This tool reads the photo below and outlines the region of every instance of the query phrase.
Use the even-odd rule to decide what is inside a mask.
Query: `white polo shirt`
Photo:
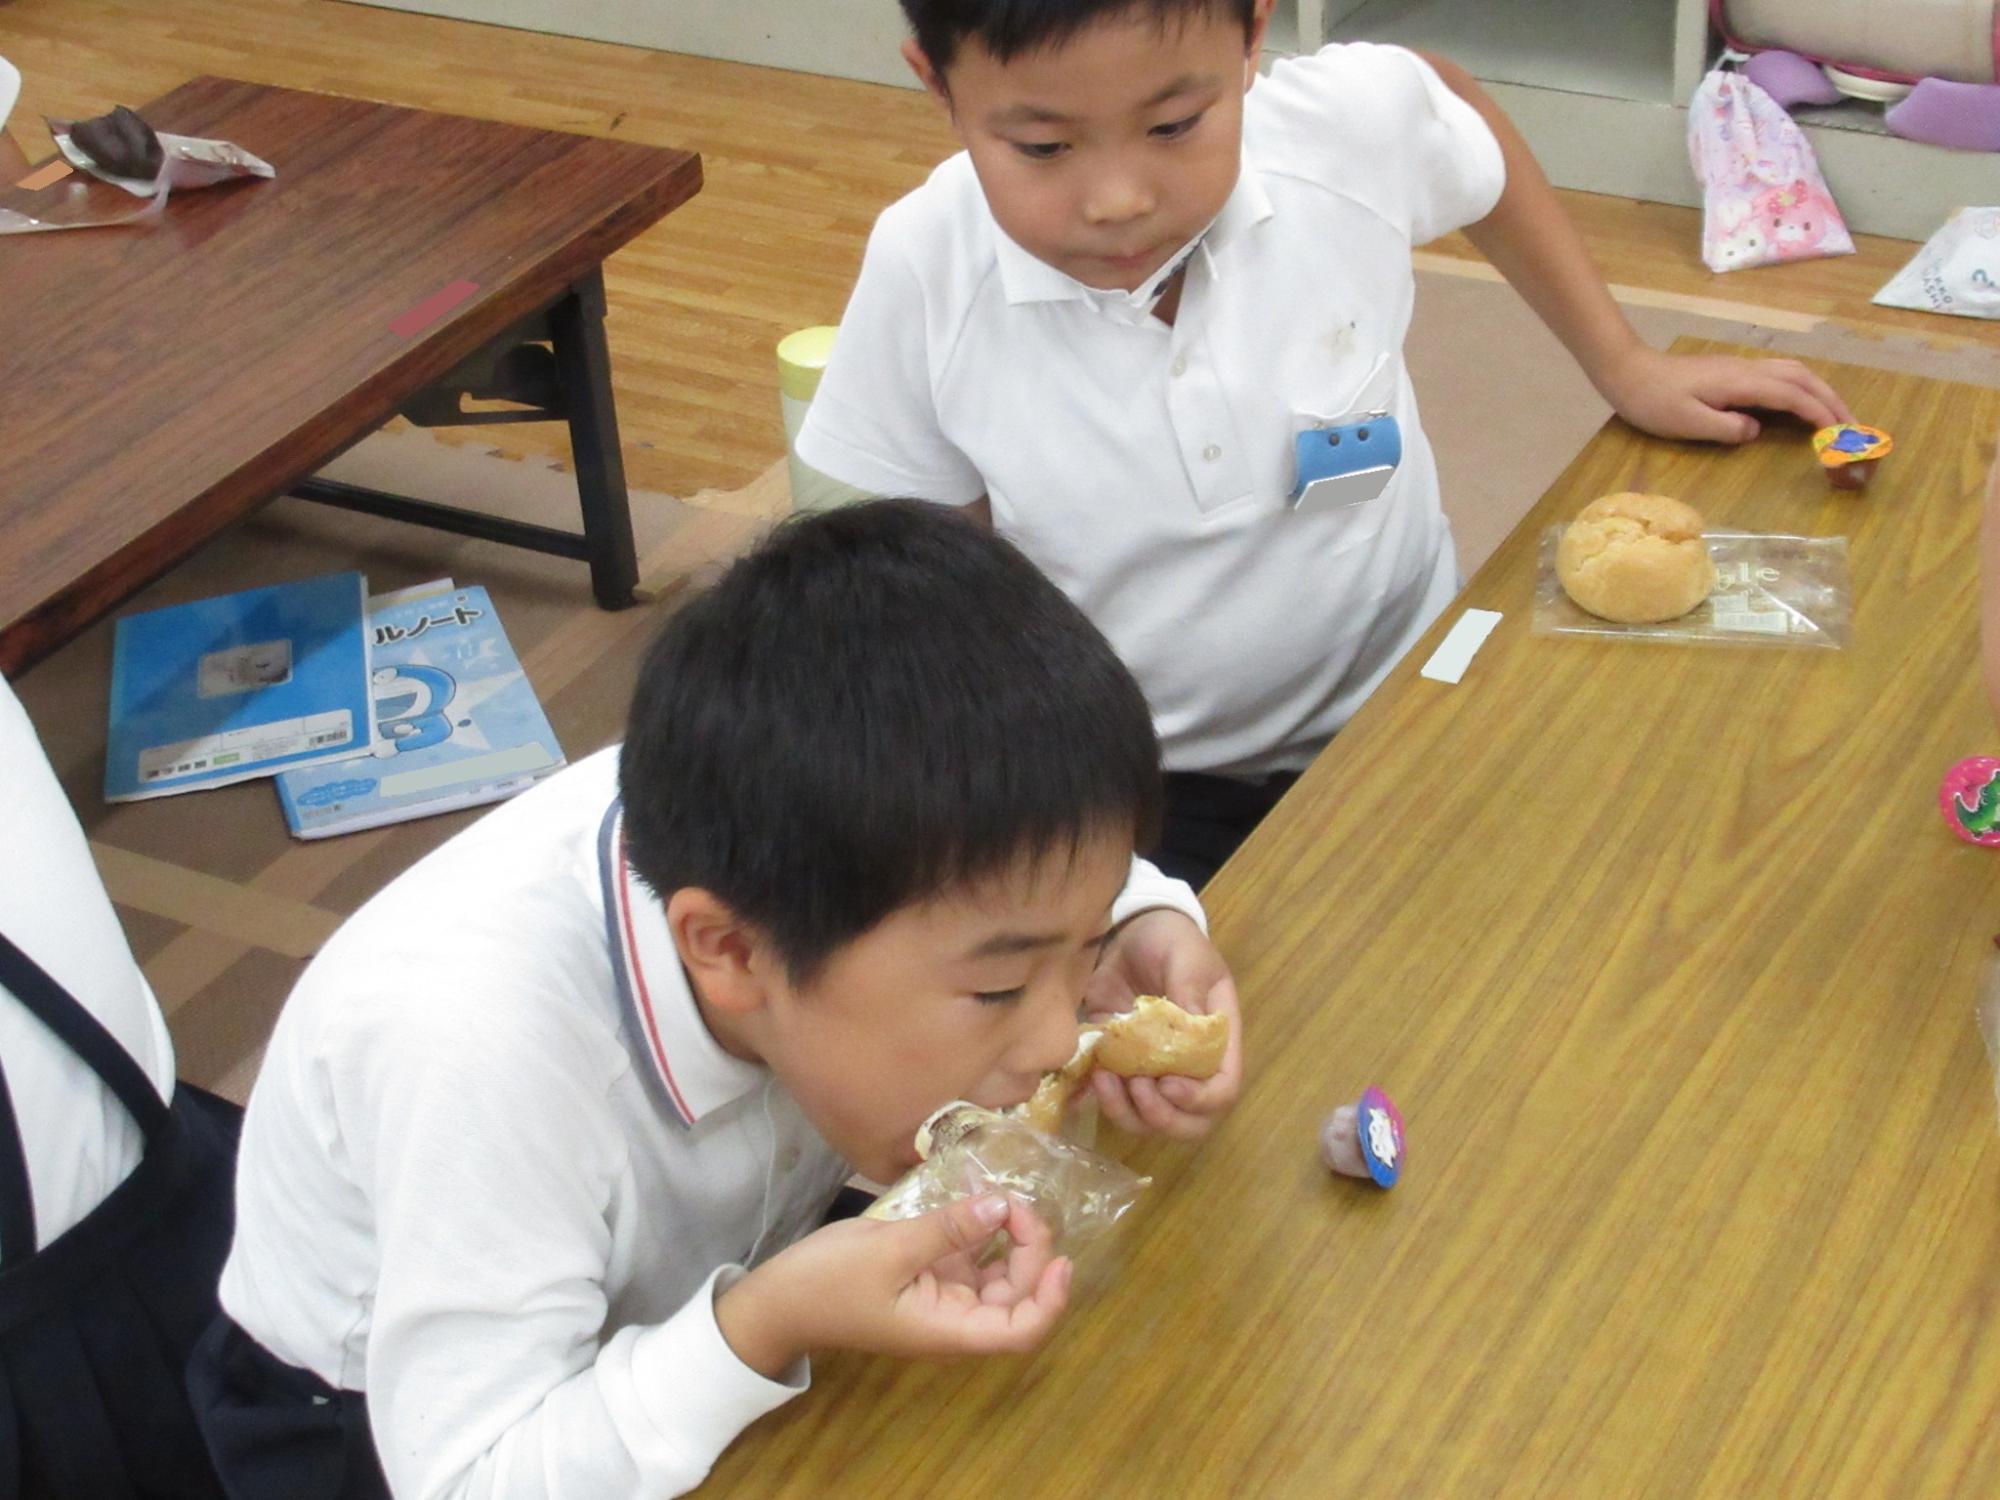
[[[847,1172],[768,1070],[728,1055],[703,1025],[658,902],[623,861],[615,747],[582,761],[480,820],[389,885],[346,922],[310,966],[285,1007],[249,1106],[239,1165],[237,1236],[220,1285],[224,1309],[269,1351],[341,1388],[364,1390],[386,1475],[399,1500],[580,1496],[655,1500],[696,1486],[742,1427],[806,1388],[805,1365],[773,1384],[738,1362],[714,1323],[715,1289],[816,1226]],[[1200,913],[1187,887],[1138,862],[1113,917],[1159,905]]]
[[[0,929],[104,1026],[170,1103],[174,1093],[174,1056],[161,1011],[132,953],[93,862],[83,830],[12,687],[0,681]],[[86,1065],[0,985],[0,1057],[22,1139],[34,1203],[38,1249],[80,1221],[129,1175],[144,1153],[143,1137],[122,1104]]]
[[[1400,48],[1351,43],[1276,65],[1246,97],[1242,168],[1234,192],[1189,265],[1175,326],[1105,298],[1021,249],[995,223],[968,158],[958,154],[878,220],[828,368],[797,443],[803,461],[863,490],[963,504],[989,495],[997,528],[1024,549],[1104,631],[1148,694],[1170,768],[1245,775],[1304,766],[1457,591],[1434,463],[1401,357],[1415,294],[1411,247],[1487,215],[1505,184],[1500,147],[1483,120],[1418,57]],[[1393,412],[1403,431],[1403,463],[1378,499],[1337,510],[1300,514],[1289,508],[1298,431],[1379,410]]]

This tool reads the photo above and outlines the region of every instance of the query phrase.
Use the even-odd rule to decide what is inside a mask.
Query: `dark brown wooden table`
[[[602,261],[700,189],[700,158],[681,152],[213,78],[199,78],[140,110],[158,130],[229,139],[273,163],[278,177],[175,195],[156,229],[98,229],[0,238],[0,672],[17,672],[171,566],[228,523],[286,491],[584,559],[606,608],[630,603],[636,571],[603,332]],[[462,395],[503,397],[571,428],[583,526],[574,534],[312,481],[305,477],[401,410],[432,425],[497,418],[462,412]],[[457,283],[478,288],[416,332],[405,316]],[[33,213],[52,194],[3,185],[0,204]]]

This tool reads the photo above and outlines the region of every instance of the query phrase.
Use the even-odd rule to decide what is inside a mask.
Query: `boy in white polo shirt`
[[[898,1225],[853,1220],[816,1228],[850,1169],[887,1182],[914,1163],[915,1128],[952,1098],[1010,1106],[1073,1053],[1081,1001],[1110,1005],[1152,990],[1236,1021],[1234,991],[1190,890],[1132,857],[1159,817],[1159,757],[1144,698],[1097,630],[1013,548],[969,521],[918,502],[877,502],[787,525],[671,621],[642,667],[624,745],[593,756],[479,821],[383,889],[317,955],[284,1010],[248,1109],[222,1311],[189,1371],[208,1441],[233,1500],[322,1497],[652,1500],[694,1487],[741,1428],[804,1388],[808,1352],[837,1346],[911,1355],[1022,1350],[1040,1341],[1064,1306],[1069,1270],[1026,1210],[992,1198]],[[1166,1134],[1194,1138],[1233,1101],[1242,1073],[1238,1039],[1216,1078],[1099,1085],[1110,1106]],[[1004,1225],[1016,1248],[983,1273],[968,1254]]]
[[[967,146],[880,218],[798,446],[803,460],[854,487],[972,507],[1020,545],[1106,633],[1150,697],[1170,776],[1163,867],[1197,882],[1211,872],[1444,607],[1458,584],[1434,466],[1402,359],[1414,292],[1412,247],[1462,225],[1562,339],[1613,406],[1636,425],[1671,436],[1742,442],[1758,428],[1736,405],[1781,409],[1818,426],[1848,415],[1826,384],[1796,362],[1670,357],[1644,346],[1621,313],[1519,135],[1468,75],[1398,48],[1352,44],[1255,70],[1271,0],[901,0],[915,33],[904,52]],[[1399,429],[1400,455],[1292,499],[1340,435],[1353,453],[1386,438],[1385,416]]]

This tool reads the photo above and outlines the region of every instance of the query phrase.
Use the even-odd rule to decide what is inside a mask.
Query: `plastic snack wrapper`
[[[1115,1226],[1152,1180],[1061,1137],[1044,1133],[1021,1118],[957,1102],[935,1113],[917,1136],[922,1163],[894,1184],[864,1213],[864,1217],[892,1221],[913,1218],[992,1190],[1023,1198],[1052,1233],[1057,1253],[1071,1255]]]
[[[98,194],[93,194],[86,183],[71,179],[38,195],[35,214],[0,206],[0,235],[33,233],[71,229],[147,224],[162,219],[167,198],[164,193],[135,204],[122,204],[108,208]]]
[[[1968,207],[1955,214],[1873,298],[1874,304],[1984,319],[2000,319],[2000,207]]]
[[[1704,537],[1719,577],[1712,596],[1683,617],[1653,624],[1618,624],[1582,611],[1566,594],[1557,576],[1556,561],[1562,526],[1544,532],[1539,556],[1533,626],[1536,634],[1617,636],[1647,641],[1838,649],[1849,644],[1852,608],[1844,537],[1817,538],[1711,531]]]
[[[35,200],[35,211],[0,209],[0,235],[156,222],[172,190],[188,191],[242,178],[274,178],[273,166],[230,142],[154,132],[135,112],[122,107],[89,121],[47,120],[57,151],[81,174],[119,188],[140,202],[112,210],[81,179],[54,185]]]
[[[56,147],[73,166],[142,198],[174,190],[193,190],[240,178],[274,178],[276,173],[270,164],[230,142],[153,132],[134,112],[122,108],[92,121],[47,120]]]

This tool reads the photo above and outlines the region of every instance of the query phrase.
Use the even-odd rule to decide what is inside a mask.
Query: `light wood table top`
[[[1593,441],[1472,584],[1463,601],[1507,616],[1458,687],[1417,678],[1452,609],[1207,892],[1216,936],[1240,979],[1252,1071],[1245,1099],[1206,1147],[1133,1150],[1158,1180],[1050,1345],[1034,1359],[939,1368],[822,1358],[812,1391],[745,1435],[705,1491],[728,1495],[1461,1497],[1984,1497],[2000,1495],[2000,1155],[1993,1078],[1972,1019],[1977,980],[2000,925],[2000,854],[1953,841],[1934,808],[1944,769],[1997,746],[1977,674],[1977,503],[2000,426],[2000,392],[1834,367],[1852,407],[1899,442],[1863,499],[1831,492],[1795,428],[1736,452],[1662,443],[1612,423]],[[1720,527],[1849,537],[1856,607],[1853,646],[1841,652],[1679,647],[1531,635],[1536,537],[1599,494],[1631,487],[1682,495]],[[1398,1098],[1411,1135],[1407,1175],[1392,1193],[1331,1179],[1315,1160],[1319,1119],[1373,1082]]]

